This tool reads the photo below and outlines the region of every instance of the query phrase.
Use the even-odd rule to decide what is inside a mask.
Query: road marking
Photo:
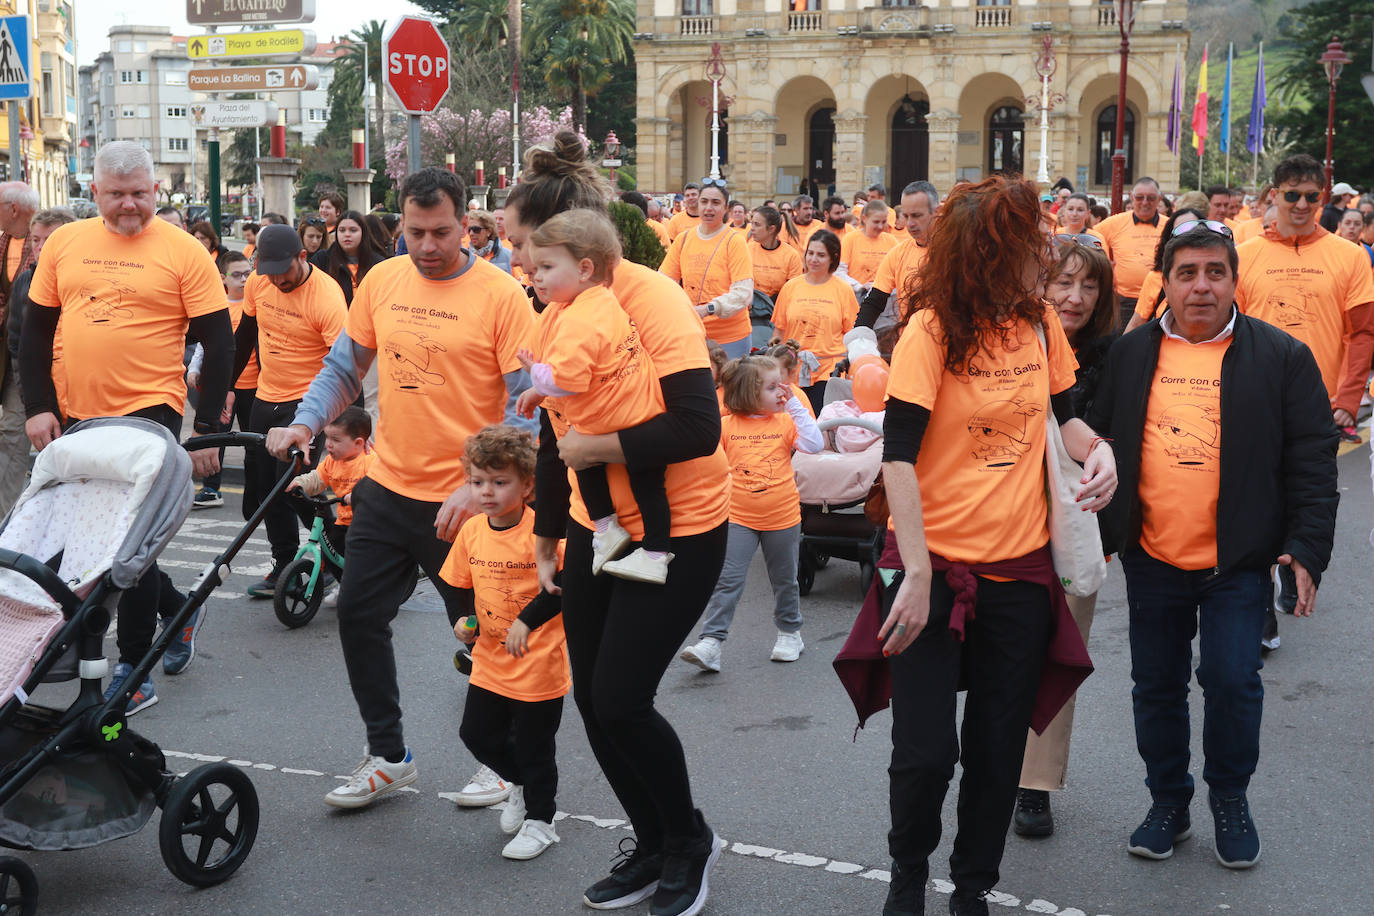
[[[845,877],[855,877],[890,884],[890,872],[824,856],[788,851],[726,840],[726,851],[743,857],[765,859],[785,866],[812,869],[819,868],[825,872]],[[1021,909],[1032,913],[1059,916],[1088,916],[1087,911],[1073,907],[1061,907],[1038,896],[1023,906],[1021,899],[1005,892],[991,891],[987,898],[989,904],[1009,909]],[[163,750],[164,755],[205,763],[224,761],[243,768],[316,778],[328,776],[323,771],[291,768],[214,755],[168,750]],[[571,820],[583,822],[600,829],[613,830],[630,830],[632,826],[622,818],[607,818],[557,811],[553,821]],[[951,895],[955,886],[946,879],[931,878],[931,888],[940,894]],[[438,798],[449,803],[456,802],[457,792],[436,792]],[[489,810],[499,812],[505,809],[505,802],[489,806]],[[399,790],[411,794],[419,794],[419,790],[410,785]],[[352,776],[334,775],[334,780],[347,781]],[[1111,916],[1100,912],[1097,916]]]

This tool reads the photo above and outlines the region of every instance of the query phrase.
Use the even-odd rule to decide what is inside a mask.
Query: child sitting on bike
[[[288,491],[299,489],[307,496],[317,496],[328,488],[340,499],[335,521],[326,525],[324,534],[333,549],[341,556],[345,554],[345,535],[352,516],[350,492],[368,472],[377,457],[367,446],[372,433],[371,417],[363,408],[350,406],[324,428],[326,455],[315,469],[294,479],[288,486]]]

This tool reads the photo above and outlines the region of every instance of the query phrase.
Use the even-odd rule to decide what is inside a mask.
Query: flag
[[[1248,151],[1257,154],[1263,151],[1264,113],[1267,102],[1267,97],[1262,42],[1259,48],[1259,60],[1255,80],[1246,145]]]
[[[1229,45],[1228,50],[1228,57],[1220,111],[1220,120],[1218,138],[1218,148],[1223,153],[1229,155],[1230,151],[1232,70],[1232,59],[1233,45]]]
[[[1176,54],[1176,62],[1168,121],[1168,129],[1166,139],[1167,148],[1174,153],[1178,153],[1181,139],[1183,96],[1181,60],[1181,51]]]
[[[1205,43],[1199,74],[1197,94],[1191,122],[1192,130],[1192,144],[1200,159],[1203,154],[1207,132],[1207,61],[1208,49]]]

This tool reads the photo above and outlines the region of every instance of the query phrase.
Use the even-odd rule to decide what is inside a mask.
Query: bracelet
[[[1090,442],[1089,447],[1085,453],[1085,457],[1091,453],[1099,443],[1105,443],[1110,445],[1113,441],[1112,439],[1105,437],[1094,437]]]

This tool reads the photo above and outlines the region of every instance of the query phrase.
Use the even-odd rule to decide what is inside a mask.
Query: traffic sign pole
[[[421,144],[420,115],[412,114],[408,116],[409,126],[408,153],[408,172],[415,173],[421,168]]]
[[[218,128],[211,128],[208,144],[208,165],[210,189],[209,206],[211,227],[218,237],[222,232],[221,223],[220,160],[220,144]]]
[[[9,180],[16,181],[25,181],[21,151],[19,103],[11,100],[8,104],[8,116],[10,163],[10,171]]]

